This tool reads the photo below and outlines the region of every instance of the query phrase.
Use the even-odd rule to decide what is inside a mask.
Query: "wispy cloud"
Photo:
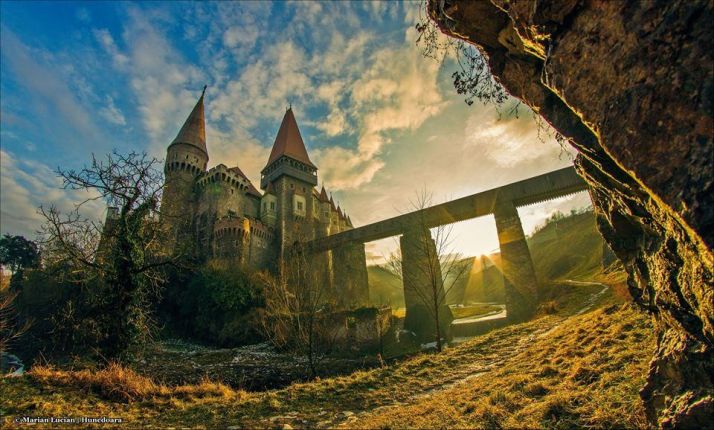
[[[38,209],[40,205],[55,205],[60,211],[67,212],[73,210],[76,204],[95,195],[88,192],[76,191],[68,191],[61,188],[61,181],[50,167],[33,161],[21,159],[6,151],[0,149],[0,185],[2,189],[0,196],[0,231],[4,233],[24,235],[29,238],[34,238],[43,221]],[[86,216],[96,219],[101,219],[105,210],[105,204],[100,200],[95,200],[82,206],[82,213]]]
[[[112,20],[100,19],[107,10],[86,5],[87,19],[79,11],[73,23],[88,31],[66,30],[61,46],[43,47],[31,31],[13,33],[2,27],[2,60],[10,75],[20,77],[9,83],[3,71],[2,130],[3,146],[3,230],[31,231],[38,221],[33,212],[40,202],[71,202],[71,196],[59,190],[45,159],[28,155],[30,142],[48,146],[80,163],[91,149],[100,152],[107,146],[147,150],[160,159],[192,108],[204,84],[209,84],[206,96],[207,134],[210,164],[238,165],[256,183],[265,164],[285,107],[291,102],[312,158],[319,168],[319,176],[358,225],[394,216],[407,208],[414,191],[423,187],[434,191],[436,202],[462,196],[567,165],[559,146],[549,138],[542,142],[526,109],[520,118],[499,118],[492,106],[466,106],[449,83],[450,58],[443,63],[424,58],[414,43],[417,37],[413,27],[419,13],[418,4],[393,2],[291,2],[138,3],[122,4],[112,9]],[[476,253],[475,242],[492,249],[496,235],[489,219],[462,224],[465,249]],[[523,209],[524,223],[529,226],[545,217],[556,206]],[[83,147],[72,148],[57,136],[82,136]],[[55,128],[27,138],[38,122]],[[385,253],[382,244],[370,245],[374,256]],[[579,201],[567,199],[557,205],[577,205]],[[43,178],[39,183],[28,181],[33,175]],[[33,109],[19,105],[28,99]]]
[[[108,121],[116,125],[126,125],[126,120],[121,110],[116,107],[114,100],[111,96],[107,96],[106,99],[107,105],[99,109],[99,114],[103,117]]]
[[[14,32],[3,26],[0,44],[3,64],[7,65],[19,84],[26,88],[32,99],[37,116],[41,115],[49,120],[55,120],[59,118],[74,129],[69,134],[84,136],[88,140],[99,140],[102,134],[94,122],[91,114],[80,102],[77,96],[77,91],[73,91],[62,78],[62,74],[57,72],[57,65],[45,63],[38,58],[51,56],[45,52],[34,52],[17,37]]]

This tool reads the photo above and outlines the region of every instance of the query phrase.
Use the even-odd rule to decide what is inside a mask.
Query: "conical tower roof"
[[[328,197],[325,189],[323,185],[322,187],[319,196],[319,200],[322,202],[329,202],[329,198]]]
[[[316,169],[317,168],[310,160],[293,113],[292,109],[288,108],[284,116],[277,135],[266,167],[270,166],[274,162],[284,155],[301,162]]]
[[[203,92],[176,137],[172,142],[171,145],[179,143],[189,144],[198,148],[207,154],[205,130],[204,103],[204,98],[206,87],[204,86]]]

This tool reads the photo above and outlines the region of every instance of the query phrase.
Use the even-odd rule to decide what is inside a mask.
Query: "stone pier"
[[[332,250],[333,283],[339,306],[344,309],[352,309],[369,305],[369,291],[365,249],[363,243],[358,242],[345,244]]]
[[[452,320],[451,313],[445,303],[445,295],[441,270],[435,243],[429,230],[425,228],[413,228],[405,231],[400,238],[402,274],[406,311],[404,329],[414,332],[420,341],[433,340],[435,334],[434,313],[432,309],[435,295],[441,305],[439,314],[442,337],[447,337],[447,332]]]
[[[524,321],[533,316],[538,304],[538,285],[536,275],[519,216],[515,206],[511,201],[498,201],[495,208],[494,213],[500,246],[501,268],[504,276],[505,296],[508,318],[512,322]]]

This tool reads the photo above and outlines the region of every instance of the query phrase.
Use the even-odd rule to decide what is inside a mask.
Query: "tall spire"
[[[329,202],[329,198],[328,197],[325,189],[323,184],[321,191],[320,190],[319,200],[322,202]]]
[[[266,167],[270,165],[284,155],[303,163],[313,168],[317,168],[310,160],[291,107],[289,107],[284,116],[277,135]]]
[[[178,134],[171,144],[183,143],[197,147],[207,154],[205,131],[204,104],[204,97],[206,89],[205,85],[202,94],[180,130]]]

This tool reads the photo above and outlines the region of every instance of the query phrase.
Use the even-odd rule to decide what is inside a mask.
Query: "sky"
[[[449,58],[439,61],[422,56],[414,26],[420,16],[418,3],[384,2],[104,2],[0,2],[0,232],[34,237],[42,221],[36,208],[51,204],[68,211],[83,195],[61,189],[61,182],[53,172],[58,166],[77,169],[89,161],[92,153],[100,156],[113,151],[144,151],[161,159],[206,84],[205,101],[209,165],[239,166],[257,186],[286,107],[291,104],[312,161],[318,166],[318,177],[357,226],[408,212],[418,190],[429,190],[435,204],[571,165],[572,155],[539,129],[530,111],[521,105],[518,116],[500,114],[494,105],[466,104],[454,89],[450,78],[457,65]],[[454,251],[469,256],[498,250],[494,219],[490,216],[453,225]],[[532,231],[557,209],[564,212],[590,204],[587,192],[519,209],[526,234]],[[394,239],[367,244],[368,259],[376,264],[396,247]],[[106,210],[101,201],[84,206],[86,215],[102,219]]]

